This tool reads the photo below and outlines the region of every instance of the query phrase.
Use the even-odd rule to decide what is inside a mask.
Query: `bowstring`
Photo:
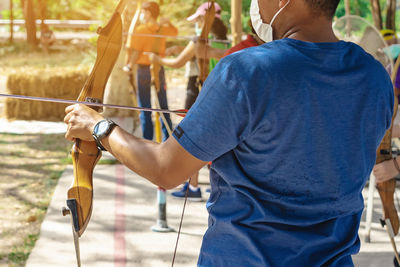
[[[185,192],[185,197],[179,225],[177,237],[176,241],[175,246],[171,267],[174,267],[175,260],[181,231],[183,222],[184,214],[187,202],[188,194],[190,185],[191,177],[188,180],[188,185]],[[208,10],[210,10],[211,6],[214,4],[214,0],[213,0],[209,2]],[[207,34],[206,41],[206,47],[210,41]],[[204,54],[205,54],[205,60],[207,60],[207,46]],[[202,88],[203,84],[206,81],[201,81],[200,84]],[[206,21],[203,22],[206,23]]]
[[[174,265],[175,260],[177,251],[178,244],[180,236],[183,220],[185,210],[187,201],[188,194],[191,178],[189,178],[188,183],[188,185],[185,192],[185,197],[182,211],[181,216],[181,217],[178,230],[177,238],[176,240],[174,252],[173,256],[172,263],[171,267],[175,266]]]

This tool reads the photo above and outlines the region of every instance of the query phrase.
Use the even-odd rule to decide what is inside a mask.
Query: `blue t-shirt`
[[[352,266],[351,254],[357,253],[360,245],[358,231],[363,202],[361,192],[374,164],[377,147],[390,124],[393,110],[393,91],[390,79],[382,65],[357,45],[343,41],[332,43],[312,43],[289,39],[283,39],[235,53],[223,59],[209,76],[196,102],[174,132],[175,139],[192,155],[204,161],[212,161],[210,177],[212,191],[207,204],[209,215],[209,226],[204,236],[198,266]]]

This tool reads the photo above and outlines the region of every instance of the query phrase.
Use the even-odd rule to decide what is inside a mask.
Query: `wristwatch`
[[[102,150],[103,151],[107,151],[101,143],[101,140],[109,135],[114,127],[118,125],[110,119],[105,119],[100,121],[95,125],[95,126],[92,134],[98,148]]]

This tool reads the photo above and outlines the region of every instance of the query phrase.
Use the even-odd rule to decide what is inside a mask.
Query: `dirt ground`
[[[54,188],[68,161],[70,143],[65,140],[63,135],[17,135],[0,133],[0,247],[0,266],[23,266],[38,236],[41,223],[52,196]]]

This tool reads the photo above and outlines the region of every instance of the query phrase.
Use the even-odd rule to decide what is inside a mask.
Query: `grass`
[[[58,180],[65,168],[71,145],[62,134],[45,135],[41,134],[21,135],[0,133],[0,210],[0,240],[0,266],[24,266],[29,254],[38,238],[41,224],[46,212],[56,185]]]
[[[24,245],[20,247],[16,247],[15,250],[10,253],[7,257],[10,263],[10,265],[20,266],[21,264],[26,262],[29,256],[30,252],[33,248],[35,244],[36,240],[37,241],[39,237],[38,233],[34,235],[29,235],[25,238],[24,243]]]
[[[24,134],[26,135],[0,133],[0,222],[0,266],[24,266],[33,247],[40,234],[40,226],[44,218],[55,188],[67,164],[73,164],[70,155],[71,143],[65,139],[63,134]],[[98,164],[117,164],[117,160],[109,159],[101,159]]]

